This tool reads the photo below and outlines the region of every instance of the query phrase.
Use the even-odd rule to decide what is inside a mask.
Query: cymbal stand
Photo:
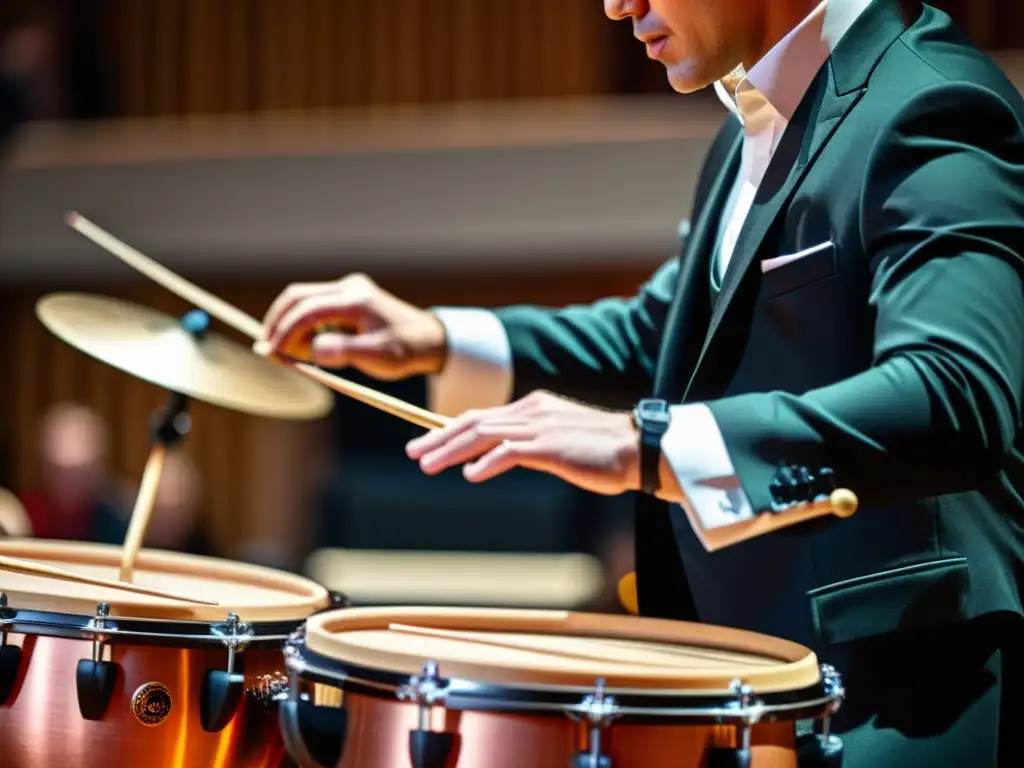
[[[155,503],[163,472],[168,449],[184,440],[191,428],[191,420],[188,413],[189,397],[170,390],[166,407],[153,414],[151,425],[151,437],[152,447],[147,461],[124,543],[119,575],[119,581],[131,583],[133,576],[135,563],[142,546]],[[188,313],[182,317],[181,324],[193,337],[197,343],[202,343],[209,329],[210,321],[206,313],[196,310]]]

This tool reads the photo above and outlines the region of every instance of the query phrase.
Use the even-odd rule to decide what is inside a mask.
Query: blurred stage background
[[[391,291],[420,305],[536,303],[555,305],[631,293],[661,261],[673,255],[703,151],[725,114],[711,92],[682,97],[669,93],[661,66],[647,60],[628,26],[605,20],[599,0],[130,0],[4,0],[0,5],[0,374],[0,485],[18,493],[43,528],[77,539],[119,540],[148,450],[147,419],[164,394],[87,358],[49,335],[33,315],[34,300],[47,291],[81,289],[127,298],[178,315],[189,308],[69,230],[62,223],[64,211],[75,208],[124,240],[258,317],[284,285],[365,270]],[[558,563],[550,602],[616,611],[612,585],[631,566],[630,499],[593,497],[544,476],[523,473],[474,488],[456,472],[426,479],[404,455],[402,444],[418,430],[352,401],[339,400],[333,416],[316,425],[271,422],[196,405],[193,432],[168,479],[150,544],[306,571],[363,599],[426,602],[429,596],[367,576],[406,573],[377,552],[583,554]],[[939,3],[1024,86],[1024,7],[1016,0],[950,0]],[[412,402],[424,402],[423,381],[379,386]],[[466,585],[483,565],[467,560],[452,577]],[[75,523],[55,524],[59,509],[71,510]],[[360,559],[337,550],[369,552]]]

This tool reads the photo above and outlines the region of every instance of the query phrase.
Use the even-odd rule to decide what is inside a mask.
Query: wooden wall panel
[[[96,409],[111,426],[113,469],[136,484],[148,455],[148,415],[165,401],[161,390],[88,358],[51,335],[36,319],[33,309],[36,298],[50,290],[75,290],[73,285],[59,284],[45,288],[0,289],[0,349],[4,349],[5,375],[0,378],[0,438],[13,444],[15,485],[22,490],[38,484],[37,431],[42,416],[51,405],[64,400],[81,401]],[[245,540],[272,539],[299,553],[307,535],[306,496],[317,468],[316,456],[323,451],[325,422],[317,424],[280,422],[241,415],[202,404],[193,405],[193,428],[185,447],[199,469],[205,489],[208,530],[218,550],[230,557]],[[406,276],[383,281],[387,288],[421,305],[477,303],[488,307],[527,300],[550,306],[634,292],[647,275],[648,269],[633,268],[554,272],[539,280],[537,275],[465,272],[456,276]],[[244,284],[234,282],[208,283],[210,289],[254,315],[260,316],[286,280]],[[190,308],[151,283],[89,290],[126,298],[177,316]]]
[[[645,61],[640,46],[624,45],[594,0],[379,0],[370,4],[331,0],[114,0],[104,5],[110,17],[106,27],[117,31],[116,53],[121,110],[124,115],[188,114],[315,109],[383,104],[526,97],[530,98],[617,92],[623,68],[641,67],[665,90],[661,69]],[[976,44],[988,48],[1024,47],[1024,11],[1016,0],[936,0],[936,4],[953,15]]]
[[[90,5],[101,18],[99,50],[111,50],[120,116],[220,113],[325,108],[396,103],[617,93],[623,89],[668,91],[662,67],[647,60],[625,26],[606,21],[598,0],[376,0],[370,4],[347,0],[96,0]],[[1024,6],[1017,0],[931,0],[954,17],[976,44],[987,49],[1024,48]],[[0,34],[27,19],[54,19],[65,35],[87,34],[69,20],[78,0],[3,0],[0,4]]]
[[[608,61],[606,40],[608,23],[594,0],[566,0],[553,4],[538,0],[384,0],[366,4],[333,0],[113,0],[103,6],[108,17],[103,27],[112,34],[121,115],[138,116],[316,109],[350,106],[522,97],[552,97],[607,92],[614,62]]]

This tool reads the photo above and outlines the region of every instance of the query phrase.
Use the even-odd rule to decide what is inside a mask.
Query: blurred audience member
[[[22,500],[27,510],[35,536],[42,538],[121,543],[127,530],[127,516],[122,507],[114,501],[107,466],[108,438],[106,426],[96,413],[82,405],[66,403],[55,406],[45,417],[41,431],[40,450],[42,483],[37,490],[24,494]]]
[[[104,0],[0,0],[0,151],[17,126],[24,121],[63,119],[80,120],[111,117],[115,106],[113,59],[104,35],[105,23],[111,12]]]
[[[0,43],[0,77],[13,92],[13,102],[20,111],[20,118],[28,120],[48,120],[64,116],[65,110],[58,37],[55,26],[42,19],[24,22],[12,29]]]
[[[23,505],[14,494],[0,486],[0,537],[28,537],[32,536],[31,522]]]
[[[3,157],[9,141],[20,124],[33,119],[55,118],[59,112],[59,80],[56,39],[53,26],[47,24],[39,18],[20,17],[16,10],[7,7],[7,14],[0,16],[0,161]]]
[[[160,484],[145,539],[145,547],[198,554],[211,554],[211,548],[200,526],[200,510],[202,502],[202,488],[198,472],[191,460],[181,450],[173,450],[167,454]]]

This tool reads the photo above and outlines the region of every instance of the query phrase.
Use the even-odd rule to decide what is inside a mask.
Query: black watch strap
[[[641,491],[654,495],[660,488],[660,465],[662,452],[661,447],[662,439],[670,426],[671,414],[669,405],[665,400],[647,399],[639,401],[633,412],[633,421],[639,433],[639,465]]]

